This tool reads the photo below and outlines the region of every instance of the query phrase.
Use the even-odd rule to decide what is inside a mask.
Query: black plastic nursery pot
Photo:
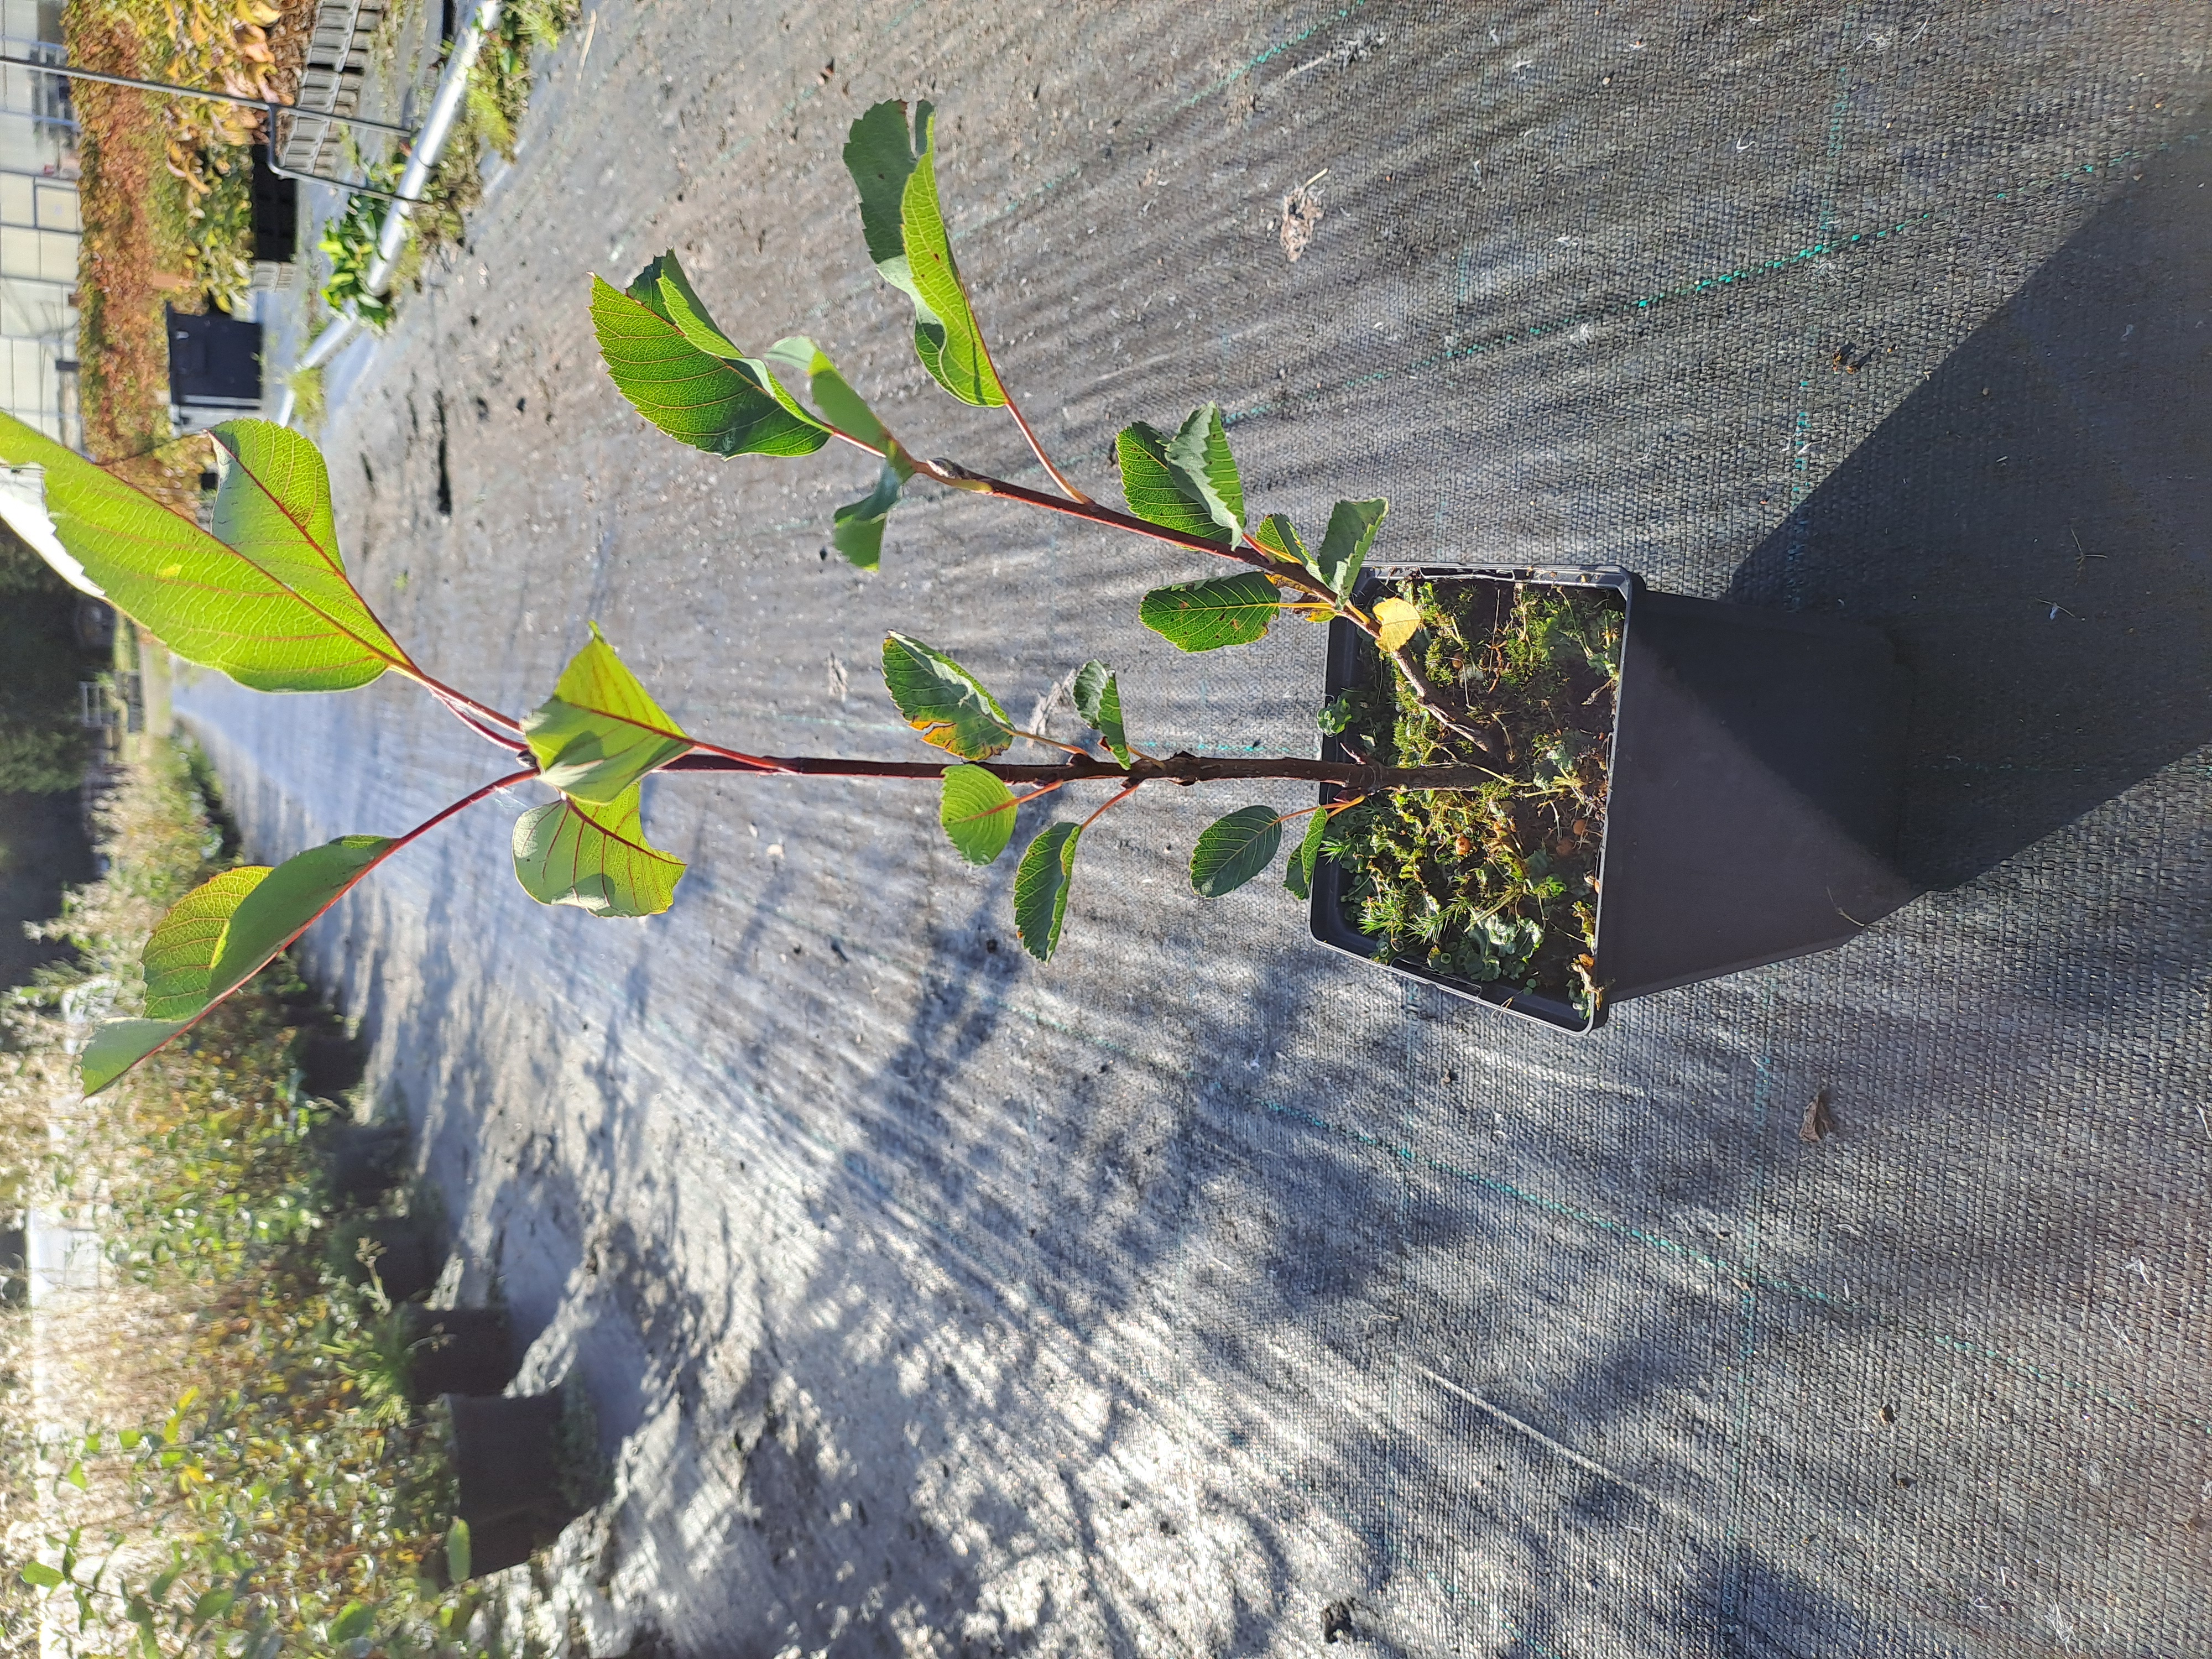
[[[1598,872],[1594,977],[1602,991],[1593,1009],[1505,984],[1480,983],[1403,960],[1382,963],[1395,973],[1558,1028],[1592,1030],[1613,1003],[1842,945],[1914,895],[1893,863],[1901,810],[1910,676],[1884,635],[1834,617],[1765,610],[1652,591],[1630,572],[1420,568],[1376,572],[1378,577],[1612,588],[1626,608]],[[1346,872],[1323,856],[1311,884],[1311,934],[1322,944],[1374,962],[1382,951],[1348,911]],[[1340,619],[1330,624],[1324,699],[1370,679],[1382,667],[1367,637]],[[1352,758],[1333,736],[1321,748],[1325,760]]]
[[[517,1370],[505,1310],[498,1308],[434,1309],[416,1303],[400,1307],[401,1333],[410,1349],[407,1392],[410,1401],[420,1407],[440,1395],[492,1396],[506,1387]]]
[[[385,1294],[393,1303],[407,1302],[427,1292],[435,1282],[441,1264],[441,1253],[426,1219],[413,1215],[352,1218],[341,1221],[332,1231],[325,1254],[330,1269],[351,1284],[367,1284],[369,1268],[360,1258],[360,1245],[364,1239],[376,1245],[375,1272]]]
[[[376,1204],[407,1177],[410,1149],[407,1128],[398,1124],[363,1124],[347,1122],[334,1126],[326,1131],[322,1147],[325,1176],[335,1200],[346,1206]]]
[[[475,1397],[453,1395],[444,1397],[451,1417],[454,1466],[459,1492],[454,1517],[467,1523],[470,1534],[470,1577],[480,1577],[522,1564],[537,1547],[553,1541],[575,1513],[562,1496],[559,1474],[561,1400],[556,1393],[525,1396]]]

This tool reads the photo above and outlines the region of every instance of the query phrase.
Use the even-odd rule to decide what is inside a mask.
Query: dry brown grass
[[[182,188],[163,166],[165,143],[157,109],[149,94],[81,82],[73,97],[80,126],[80,193],[84,227],[80,257],[80,349],[86,447],[95,459],[112,459],[144,452],[169,435],[167,372],[163,304],[167,300],[192,309],[192,296],[162,286],[160,277],[185,269]],[[143,76],[149,72],[143,42],[113,8],[96,0],[70,0],[63,16],[70,61],[92,68]]]

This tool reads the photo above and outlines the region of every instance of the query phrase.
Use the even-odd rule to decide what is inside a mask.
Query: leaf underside
[[[270,691],[334,691],[365,685],[389,668],[412,669],[409,659],[345,575],[332,525],[327,477],[320,456],[306,438],[261,420],[226,422],[211,434],[228,457],[216,502],[216,534],[8,415],[0,416],[0,462],[44,467],[47,509],[58,540],[112,602],[188,661],[219,670],[252,689]]]
[[[908,296],[915,308],[915,343],[918,358],[942,387],[963,402],[979,406],[1000,406],[1006,402],[957,270],[939,200],[934,172],[933,107],[926,100],[915,106],[910,131],[905,103],[893,100],[876,104],[854,123],[843,155],[859,193],[863,230],[871,258],[884,278]]]
[[[216,1004],[243,984],[363,878],[397,843],[386,837],[353,836],[303,852],[272,869],[226,872],[187,895],[149,937],[147,955],[149,1014],[156,1017],[106,1022],[96,1033],[81,1059],[81,1078],[86,1095],[95,1094],[197,1022]],[[210,939],[210,925],[220,922],[220,932]]]
[[[1124,497],[1132,514],[1148,522],[1180,533],[1227,545],[1231,544],[1235,532],[1220,523],[1201,489],[1184,478],[1170,458],[1170,447],[1177,441],[1139,421],[1117,434],[1116,447]]]
[[[854,567],[873,570],[880,565],[882,543],[889,515],[899,500],[903,481],[898,470],[888,463],[881,468],[876,485],[866,496],[837,508],[833,516],[831,543]]]
[[[1132,752],[1127,744],[1116,676],[1103,664],[1094,660],[1086,662],[1077,674],[1073,689],[1073,702],[1080,717],[1102,736],[1109,750],[1125,767],[1132,763]]]
[[[643,775],[690,750],[691,740],[659,705],[592,623],[590,640],[567,665],[551,698],[522,720],[522,728],[546,783],[580,800],[601,806],[614,802]]]
[[[1219,405],[1209,403],[1193,412],[1165,448],[1164,458],[1181,489],[1194,495],[1217,525],[1232,541],[1243,534],[1246,509],[1239,473],[1229,445]]]
[[[1379,527],[1389,507],[1387,499],[1336,502],[1322,545],[1310,562],[1310,569],[1341,599],[1348,599]]]
[[[689,292],[671,255],[652,263],[627,294],[594,276],[591,310],[602,356],[619,391],[641,415],[672,437],[711,453],[728,456],[748,453],[790,458],[813,453],[830,440],[828,431],[791,402],[766,368],[744,357],[684,296]],[[727,356],[702,341],[715,341],[730,349]]]
[[[1272,807],[1255,805],[1238,809],[1208,825],[1195,842],[1190,863],[1190,878],[1194,890],[1203,897],[1218,897],[1246,884],[1269,867],[1282,840],[1280,818]]]
[[[939,821],[955,847],[970,865],[988,866],[1004,851],[1016,827],[1016,797],[1002,781],[980,766],[963,765],[948,769],[944,779]]]
[[[883,671],[887,688],[903,718],[929,743],[969,761],[987,760],[1004,750],[1014,739],[1011,723],[1001,707],[981,683],[948,655],[905,635],[895,632],[886,635],[883,651]]]
[[[1310,813],[1304,834],[1287,863],[1285,883],[1285,888],[1301,901],[1310,897],[1313,876],[1332,815],[1325,809]]]
[[[1049,960],[1059,942],[1066,913],[1075,854],[1081,830],[1079,824],[1061,821],[1048,826],[1032,839],[1018,868],[1014,890],[1016,927],[1028,952],[1040,961]]]
[[[684,861],[650,845],[641,829],[641,791],[635,783],[611,805],[592,805],[565,797],[524,814],[516,823],[512,840],[516,875],[525,890],[541,903],[573,905],[597,916],[632,918],[659,914],[671,906],[676,884],[687,869]]]
[[[1256,641],[1264,635],[1281,605],[1278,590],[1264,574],[1253,570],[1232,576],[1158,588],[1146,594],[1139,607],[1139,621],[1186,652],[1200,652]]]

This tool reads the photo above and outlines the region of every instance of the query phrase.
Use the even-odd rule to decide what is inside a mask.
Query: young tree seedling
[[[720,745],[681,729],[593,627],[544,703],[517,718],[435,678],[393,638],[345,574],[323,458],[307,439],[263,421],[235,420],[210,434],[220,471],[211,529],[9,417],[0,416],[0,459],[42,467],[63,574],[114,603],[178,655],[265,691],[343,691],[397,672],[509,757],[511,768],[398,836],[347,836],[276,865],[227,871],[179,902],[147,943],[143,1014],[103,1024],[82,1058],[86,1091],[100,1090],[200,1020],[380,864],[469,806],[532,780],[557,792],[515,823],[512,847],[516,877],[532,897],[607,917],[646,917],[669,908],[685,864],[649,842],[642,825],[641,782],[649,774],[710,772],[935,782],[945,833],[970,864],[991,864],[1011,843],[1020,805],[1072,787],[1107,782],[1114,790],[1087,817],[1051,823],[1030,839],[1012,883],[1015,927],[1030,953],[1046,961],[1059,945],[1079,839],[1102,815],[1149,785],[1289,780],[1334,785],[1339,800],[1298,813],[1248,805],[1212,823],[1193,848],[1189,879],[1205,897],[1230,892],[1270,866],[1290,823],[1305,818],[1285,884],[1304,896],[1331,813],[1390,791],[1475,789],[1499,776],[1483,763],[1400,767],[1298,758],[1155,756],[1128,740],[1117,676],[1094,660],[1073,676],[1073,703],[1106,753],[1021,730],[983,684],[945,653],[902,632],[884,641],[883,678],[902,717],[944,760],[900,762],[761,755]],[[1463,712],[1446,708],[1406,648],[1419,626],[1415,606],[1395,596],[1364,611],[1352,595],[1387,503],[1340,501],[1315,550],[1279,514],[1252,521],[1218,406],[1202,406],[1171,435],[1134,423],[1116,441],[1127,514],[1092,501],[1049,459],[1001,382],[959,281],[936,196],[930,106],[884,103],[856,121],[847,149],[871,258],[914,301],[916,354],[938,383],[964,403],[1006,408],[1060,493],[1055,495],[912,453],[875,416],[811,341],[794,337],[749,357],[715,327],[672,255],[654,260],[624,292],[595,281],[592,311],[609,370],[625,397],[662,430],[715,454],[807,455],[836,438],[878,459],[875,489],[836,514],[834,540],[857,565],[877,565],[887,515],[914,477],[1103,523],[1247,567],[1239,574],[1154,590],[1143,599],[1141,620],[1187,651],[1257,640],[1279,611],[1346,619],[1374,639],[1423,709],[1480,754],[1492,750]],[[1000,757],[1021,738],[1064,751],[1054,763],[1014,763]]]

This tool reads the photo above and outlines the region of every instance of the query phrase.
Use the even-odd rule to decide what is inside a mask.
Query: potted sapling
[[[270,868],[232,872],[186,898],[149,941],[143,1014],[104,1025],[83,1054],[84,1085],[95,1091],[191,1026],[376,866],[459,812],[525,784],[557,792],[515,823],[514,872],[532,897],[606,916],[648,916],[669,907],[685,866],[652,843],[642,824],[642,780],[702,771],[927,782],[939,790],[940,825],[966,860],[985,865],[1009,850],[1023,804],[1097,787],[1106,799],[1030,836],[1012,884],[1016,931],[1040,961],[1059,947],[1082,835],[1146,787],[1294,779],[1322,787],[1312,808],[1235,807],[1197,837],[1188,873],[1198,894],[1218,897],[1264,872],[1290,845],[1285,885],[1311,903],[1321,937],[1455,990],[1587,1030],[1613,999],[1840,940],[1902,896],[1882,857],[1893,827],[1901,674],[1876,635],[1649,592],[1631,575],[1508,572],[1509,586],[1613,588],[1620,604],[1579,593],[1554,669],[1590,689],[1564,725],[1559,696],[1532,682],[1501,699],[1482,678],[1507,627],[1559,628],[1509,605],[1459,606],[1460,569],[1377,582],[1367,569],[1387,501],[1338,501],[1317,536],[1248,505],[1220,408],[1204,404],[1170,432],[1136,422],[1115,442],[1124,511],[1098,503],[1048,457],[999,374],[955,265],[937,196],[932,109],[885,102],[855,121],[846,149],[869,257],[914,303],[915,352],[934,380],[961,402],[1007,410],[1053,488],[1036,489],[909,449],[809,338],[789,337],[754,356],[720,331],[672,254],[655,259],[623,289],[594,278],[591,313],[608,371],[626,399],[663,432],[715,455],[808,456],[836,441],[872,458],[872,486],[834,516],[832,542],[859,567],[877,567],[890,513],[917,481],[1089,520],[1238,568],[1147,592],[1139,620],[1187,652],[1255,642],[1285,614],[1329,625],[1329,679],[1315,697],[1330,732],[1322,757],[1159,755],[1132,741],[1117,674],[1094,660],[1073,673],[1074,707],[1097,742],[1067,743],[1018,728],[982,682],[946,653],[902,631],[884,641],[884,684],[903,718],[943,758],[908,762],[769,756],[720,744],[680,728],[594,628],[539,708],[512,715],[440,680],[394,640],[343,574],[321,459],[304,438],[261,422],[230,422],[210,434],[220,480],[207,532],[14,421],[0,422],[0,459],[42,465],[65,574],[109,599],[178,653],[264,690],[339,690],[397,672],[509,757],[512,768],[400,836],[349,836]],[[1694,927],[1655,952],[1626,887],[1663,888],[1696,919],[1742,894],[1749,922],[1717,940]],[[1495,877],[1383,890],[1377,859],[1494,866]],[[1467,794],[1500,830],[1483,836],[1377,801]],[[1700,869],[1717,849],[1765,856],[1759,871]],[[1048,764],[1002,758],[1023,738],[1061,752]],[[1791,717],[1808,707],[1827,714],[1802,731]],[[1704,650],[1685,671],[1681,641]]]

